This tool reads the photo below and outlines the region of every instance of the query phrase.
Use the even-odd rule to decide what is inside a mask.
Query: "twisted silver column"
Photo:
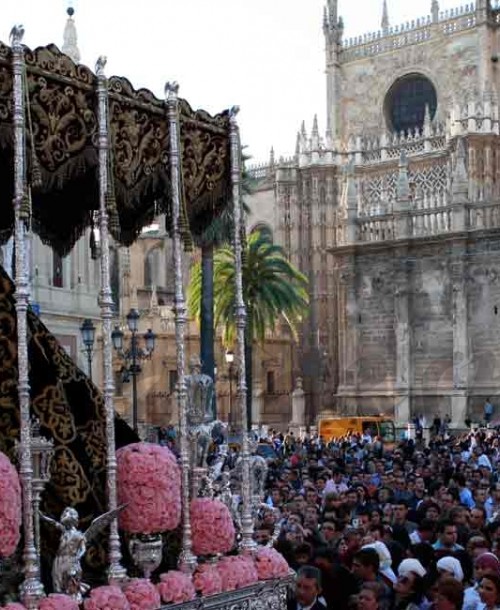
[[[181,201],[180,188],[180,131],[178,101],[178,83],[166,83],[165,90],[167,100],[170,140],[170,158],[172,201],[172,212],[173,256],[175,279],[175,296],[174,307],[178,380],[176,389],[179,419],[181,467],[182,471],[182,508],[183,520],[182,549],[179,560],[180,567],[185,571],[194,571],[197,561],[192,549],[192,538],[190,514],[190,468],[189,445],[187,434],[187,391],[186,382],[185,331],[187,319],[187,313],[183,285],[182,260],[182,241],[180,227]]]
[[[237,350],[239,366],[238,371],[237,394],[242,424],[242,478],[241,491],[242,495],[241,542],[241,549],[246,552],[255,552],[257,545],[253,538],[254,526],[251,497],[250,464],[249,436],[246,399],[247,391],[252,391],[246,385],[245,338],[246,316],[246,309],[243,294],[242,244],[241,239],[242,217],[241,194],[241,148],[239,132],[236,116],[239,111],[239,107],[232,107],[230,117],[231,182],[232,188],[234,231],[235,285],[235,295]]]
[[[24,580],[21,586],[21,597],[28,610],[37,608],[39,599],[44,595],[44,590],[39,578],[39,554],[35,546],[32,482],[33,471],[31,444],[30,394],[27,331],[27,313],[29,297],[29,263],[26,253],[27,232],[23,210],[26,206],[27,189],[26,178],[25,118],[24,59],[22,40],[24,33],[22,26],[15,26],[11,32],[13,83],[14,165],[14,198],[15,228],[14,240],[15,246],[15,272],[17,329],[18,377],[18,391],[20,415],[20,478],[22,487],[24,548],[23,552],[24,572]]]
[[[106,207],[106,197],[108,190],[108,85],[104,72],[106,57],[100,57],[96,64],[98,108],[98,142],[99,164],[99,223],[101,250],[100,262],[101,288],[99,296],[102,324],[103,358],[103,392],[106,415],[107,475],[108,510],[113,510],[117,508],[117,487],[116,483],[117,471],[114,418],[114,384],[112,362],[112,343],[111,339],[113,310],[113,302],[110,284],[110,255],[109,244],[108,215]],[[110,526],[109,541],[109,561],[108,578],[111,583],[123,581],[126,577],[126,571],[121,564],[122,557],[118,529],[118,522],[115,518]]]

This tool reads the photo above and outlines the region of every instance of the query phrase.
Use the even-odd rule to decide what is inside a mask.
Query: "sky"
[[[267,161],[272,145],[277,156],[291,156],[294,152],[297,131],[304,119],[309,131],[314,115],[318,115],[320,130],[325,130],[326,93],[324,70],[324,39],[322,30],[323,0],[73,0],[82,62],[93,69],[99,55],[109,58],[105,73],[126,76],[135,87],[146,87],[162,98],[165,81],[176,80],[180,85],[180,94],[194,107],[216,113],[237,104],[241,109],[239,117],[242,139],[254,163]],[[53,43],[61,47],[68,0],[0,0],[0,39],[6,43],[13,24],[22,24],[25,28],[24,43],[31,47]],[[339,12],[344,20],[346,38],[379,29],[382,10],[382,0],[339,0]],[[431,0],[388,0],[391,26],[430,13]],[[441,0],[439,7],[443,10],[465,3],[458,0]]]

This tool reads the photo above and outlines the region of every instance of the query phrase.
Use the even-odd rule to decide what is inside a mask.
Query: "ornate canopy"
[[[25,48],[27,103],[26,131],[28,182],[31,187],[33,229],[44,242],[63,255],[68,253],[86,228],[92,224],[94,211],[98,210],[97,77],[89,68],[76,64],[53,44],[33,50]],[[109,204],[118,221],[110,225],[114,238],[125,246],[132,243],[142,229],[160,212],[166,213],[168,228],[171,216],[169,159],[169,127],[166,104],[146,89],[135,90],[125,77],[111,77],[108,81],[109,105],[110,173]],[[203,110],[193,111],[186,101],[180,100],[180,139],[182,163],[183,206],[181,222],[185,245],[189,245],[191,235],[199,235],[221,211],[229,198],[229,112],[224,112],[213,117]],[[13,117],[11,48],[0,42],[0,205],[3,212],[0,216],[0,241],[6,241],[13,231]]]

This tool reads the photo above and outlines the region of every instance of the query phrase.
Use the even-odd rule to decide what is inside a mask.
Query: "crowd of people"
[[[276,449],[276,458],[270,460],[266,488],[266,506],[260,511],[255,530],[255,538],[261,544],[271,541],[297,572],[295,596],[289,602],[290,610],[427,610],[492,610],[500,605],[500,434],[494,430],[482,429],[459,437],[434,435],[429,442],[406,440],[390,448],[369,434],[354,435],[326,443],[318,436],[301,439],[272,432],[268,440]]]

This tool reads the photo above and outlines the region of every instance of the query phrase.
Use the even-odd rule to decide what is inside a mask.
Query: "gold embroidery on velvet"
[[[80,464],[75,458],[74,454],[66,447],[60,446],[55,451],[51,467],[51,485],[56,488],[60,497],[66,505],[75,506],[84,502],[87,498],[91,488],[84,471]]]
[[[54,440],[55,454],[51,467],[51,479],[42,498],[42,508],[46,513],[58,516],[67,505],[73,505],[80,512],[82,527],[106,509],[106,422],[103,398],[98,390],[74,363],[39,319],[29,310],[28,315],[30,379],[32,410],[40,419],[42,434]],[[15,443],[19,438],[19,418],[17,384],[16,314],[14,304],[14,287],[0,265],[0,450],[8,454],[15,461]],[[101,572],[106,564],[105,535],[94,544],[86,566]],[[56,550],[57,540],[47,532],[43,538],[44,552],[51,556]],[[136,436],[127,439],[121,434],[117,434],[117,443],[135,442]],[[124,432],[122,423],[123,434],[131,434],[128,428]]]
[[[33,190],[33,227],[43,240],[64,255],[68,253],[91,221],[91,211],[97,207],[97,108],[96,77],[86,66],[76,65],[53,45],[32,50],[25,48],[26,71],[35,150],[41,173],[41,188]],[[110,164],[120,230],[119,239],[125,245],[132,243],[143,227],[160,211],[166,213],[168,225],[171,213],[169,154],[169,127],[165,101],[157,99],[151,92],[144,89],[135,90],[126,78],[112,77],[108,80],[110,120]],[[229,121],[227,112],[212,117],[203,110],[193,111],[185,100],[179,100],[180,132],[185,203],[183,210],[186,243],[190,242],[189,232],[199,236],[229,201]],[[10,48],[0,42],[0,203],[7,212],[0,218],[0,240],[4,240],[12,233],[12,85]],[[31,148],[31,136],[27,134],[26,143]],[[27,161],[33,159],[28,149]]]

